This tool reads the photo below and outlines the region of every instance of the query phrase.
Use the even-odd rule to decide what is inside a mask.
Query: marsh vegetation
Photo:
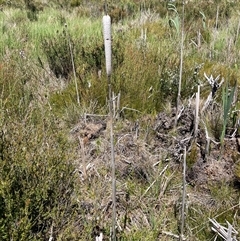
[[[117,240],[174,240],[180,233],[181,220],[182,180],[184,150],[186,147],[186,202],[184,236],[189,240],[214,240],[215,235],[210,228],[209,218],[213,218],[222,224],[230,222],[239,233],[240,223],[239,203],[240,171],[240,104],[239,100],[240,68],[240,4],[238,0],[186,1],[184,8],[184,19],[182,1],[145,0],[110,0],[108,4],[108,12],[112,20],[112,85],[114,104],[114,138],[116,166],[116,180]],[[0,0],[0,212],[0,240],[71,240],[95,240],[95,233],[102,230],[107,241],[110,234],[112,209],[111,188],[110,136],[107,75],[106,77],[102,21],[104,10],[104,1],[66,0],[57,1],[17,0],[8,1]],[[180,94],[179,108],[177,108],[180,72],[182,80]],[[180,70],[182,48],[182,72]],[[196,95],[200,88],[198,102]],[[199,111],[196,115],[196,105]]]

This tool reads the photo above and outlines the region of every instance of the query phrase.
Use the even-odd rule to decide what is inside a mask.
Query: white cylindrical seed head
[[[103,18],[103,30],[104,40],[105,52],[106,68],[106,72],[108,76],[111,75],[112,70],[111,61],[111,54],[112,56],[111,49],[111,19],[109,15],[104,15]]]

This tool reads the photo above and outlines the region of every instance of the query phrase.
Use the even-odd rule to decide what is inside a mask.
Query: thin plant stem
[[[184,41],[184,16],[185,0],[183,0],[182,17],[182,21],[181,34],[181,38],[180,55],[180,65],[179,76],[179,80],[178,93],[177,97],[176,114],[175,123],[175,127],[177,126],[178,116],[179,109],[180,107],[181,91],[182,80],[183,64],[183,57]]]
[[[74,61],[72,48],[71,41],[69,36],[68,31],[66,31],[67,35],[68,43],[69,43],[69,47],[71,58],[72,65],[74,77],[75,86],[77,98],[77,102],[79,106],[80,104],[80,100],[78,88],[76,73]],[[66,29],[67,28],[67,24],[65,24]]]
[[[186,146],[184,149],[183,170],[183,185],[182,198],[182,202],[181,219],[180,236],[180,241],[184,240],[184,231],[185,223],[185,219],[186,213],[185,215],[186,209]]]
[[[215,29],[215,33],[217,31],[218,25],[219,11],[219,5],[217,5],[217,11],[216,16]]]
[[[195,109],[196,107],[195,114],[195,129],[194,134],[195,140],[196,140],[198,132],[199,116],[199,112],[200,96],[200,85],[198,85],[198,90],[196,94],[196,105]]]
[[[108,14],[107,5],[107,1],[105,0],[104,5],[104,10],[106,16]]]
[[[236,38],[234,39],[236,39],[235,44],[237,43],[238,35],[239,37],[240,25],[240,18],[239,20],[236,34]]]
[[[114,144],[113,117],[113,103],[112,94],[111,81],[111,77],[112,76],[108,75],[108,82],[109,100],[109,106],[110,124],[110,134],[111,152],[111,156],[112,174],[112,207],[113,205],[112,214],[112,235],[111,239],[112,241],[116,241],[116,186],[115,167],[115,159]]]

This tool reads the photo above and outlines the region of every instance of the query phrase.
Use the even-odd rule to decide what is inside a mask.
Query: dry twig
[[[209,220],[212,224],[213,226],[210,228],[215,232],[222,238],[227,241],[237,241],[236,236],[238,233],[228,221],[227,222],[228,228],[225,227],[221,225],[214,219],[209,219]]]

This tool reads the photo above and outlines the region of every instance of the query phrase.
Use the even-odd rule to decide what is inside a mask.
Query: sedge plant
[[[180,19],[177,9],[175,5],[171,3],[168,3],[168,9],[169,11],[173,11],[176,15],[174,18],[170,18],[169,20],[169,24],[174,27],[177,32],[178,36],[180,33]]]
[[[220,140],[222,146],[223,146],[225,134],[226,133],[226,129],[229,117],[229,111],[230,111],[234,96],[236,85],[236,83],[232,89],[231,87],[230,94],[228,92],[228,82],[222,92],[223,111],[223,126],[221,135]]]

